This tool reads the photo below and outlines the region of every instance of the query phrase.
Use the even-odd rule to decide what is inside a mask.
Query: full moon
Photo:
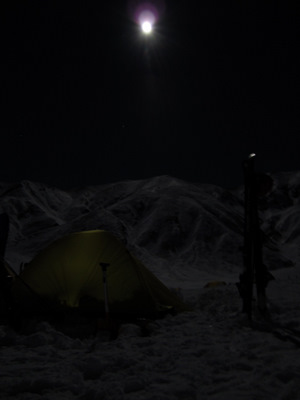
[[[146,34],[147,34],[151,33],[152,29],[152,24],[148,21],[144,21],[141,25],[142,31]]]

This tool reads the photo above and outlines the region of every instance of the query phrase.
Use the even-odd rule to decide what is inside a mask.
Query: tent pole
[[[102,267],[103,277],[104,296],[105,308],[105,314],[107,321],[109,318],[109,304],[108,299],[107,280],[107,268],[108,268],[110,264],[108,263],[100,263],[101,269]]]

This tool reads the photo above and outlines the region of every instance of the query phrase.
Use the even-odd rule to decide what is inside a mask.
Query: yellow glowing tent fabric
[[[40,299],[45,299],[49,303],[58,303],[66,307],[104,311],[104,300],[103,273],[99,263],[106,263],[110,264],[107,270],[107,282],[110,313],[123,313],[144,315],[158,313],[171,308],[180,311],[186,309],[183,303],[139,261],[131,255],[124,245],[108,231],[96,230],[71,234],[53,243],[34,258],[26,267],[14,284],[13,293],[16,301],[23,306],[31,306]]]

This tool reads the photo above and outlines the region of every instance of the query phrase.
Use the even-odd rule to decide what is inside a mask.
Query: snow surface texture
[[[72,338],[56,330],[46,322],[40,323],[25,334],[18,334],[5,326],[0,326],[0,399],[42,399],[51,400],[80,399],[85,400],[112,399],[179,400],[222,399],[300,399],[300,339],[290,340],[282,334],[276,335],[269,331],[254,330],[247,325],[241,312],[241,302],[235,285],[242,267],[243,223],[243,188],[231,191],[210,185],[192,184],[165,176],[148,180],[124,182],[67,192],[27,181],[17,184],[0,184],[0,212],[8,212],[11,223],[6,259],[17,272],[21,263],[30,261],[40,250],[55,239],[70,232],[92,229],[107,229],[117,235],[135,255],[169,287],[179,292],[186,302],[194,307],[194,311],[152,322],[149,326],[149,335],[144,337],[138,325],[124,324],[116,341],[109,341],[105,333],[83,339]],[[267,290],[270,313],[274,322],[291,329],[295,334],[300,331],[300,280],[299,257],[300,225],[300,173],[284,173],[274,176],[273,191],[260,202],[261,226],[265,234],[264,259],[276,280],[271,282]],[[203,288],[208,281],[221,281],[227,284],[209,288]]]

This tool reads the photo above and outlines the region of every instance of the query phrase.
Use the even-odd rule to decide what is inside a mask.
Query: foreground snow
[[[109,342],[105,336],[92,337],[85,340],[72,339],[55,330],[46,323],[40,323],[30,335],[17,335],[3,326],[1,333],[1,398],[8,399],[133,399],[160,400],[167,399],[295,399],[299,398],[300,382],[300,355],[299,348],[289,341],[283,341],[267,332],[254,331],[244,323],[240,314],[240,300],[233,284],[213,289],[200,289],[195,292],[186,294],[196,307],[194,311],[152,323],[150,336],[142,337],[138,327],[131,325],[124,325],[117,340]],[[278,320],[283,313],[285,322],[299,328],[299,315],[294,311],[295,306],[299,310],[298,282],[291,286],[291,280],[276,282],[277,290],[271,289],[271,310]],[[295,291],[293,298],[283,303],[279,301],[277,289]]]
[[[300,351],[297,342],[300,329],[300,273],[298,245],[299,241],[297,213],[300,193],[297,189],[299,180],[298,174],[278,177],[274,191],[262,207],[263,229],[273,239],[266,251],[266,260],[276,278],[268,287],[269,307],[273,322],[289,328],[295,335],[295,341],[266,330],[250,328],[241,313],[241,302],[235,284],[238,279],[242,259],[239,249],[242,243],[242,195],[240,191],[231,192],[212,186],[197,186],[166,177],[140,182],[131,182],[67,193],[27,182],[21,185],[2,186],[1,207],[10,214],[12,225],[8,247],[8,259],[16,271],[20,261],[29,259],[54,237],[75,230],[97,228],[110,229],[127,243],[128,247],[138,255],[152,271],[170,287],[177,288],[186,302],[193,306],[193,311],[153,322],[149,325],[149,334],[145,337],[137,326],[128,324],[122,325],[119,337],[110,342],[105,332],[83,339],[71,338],[44,322],[29,327],[26,335],[17,334],[6,326],[0,327],[0,399],[44,399],[48,400],[83,399],[143,399],[147,400],[202,399],[298,399],[300,388]],[[204,288],[205,283],[212,280],[225,281],[226,285]]]

